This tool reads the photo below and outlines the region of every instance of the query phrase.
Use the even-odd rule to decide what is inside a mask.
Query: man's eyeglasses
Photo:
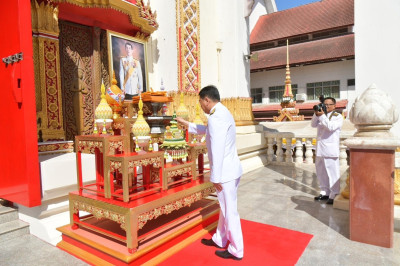
[[[336,104],[334,104],[324,104],[327,106],[332,106]]]

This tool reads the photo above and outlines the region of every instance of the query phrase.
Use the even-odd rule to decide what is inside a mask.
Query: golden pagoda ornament
[[[113,75],[111,83],[112,85],[107,89],[106,94],[106,99],[111,108],[113,112],[113,118],[114,120],[120,117],[120,113],[122,109],[122,104],[124,100],[125,96],[121,89],[117,86],[117,81],[115,77],[115,73],[113,70]]]
[[[95,110],[95,118],[96,118],[95,122],[97,125],[98,131],[103,133],[102,134],[106,133],[110,130],[112,121],[113,112],[110,106],[108,105],[105,94],[105,87],[103,82],[102,81],[101,87],[101,91],[102,95],[101,96],[101,100],[99,104]],[[104,131],[103,127],[105,127]]]
[[[133,132],[135,142],[138,149],[138,146],[146,147],[150,139],[150,128],[143,116],[143,102],[140,94],[139,104],[138,102],[139,109],[136,121],[135,122],[132,127],[132,134]]]
[[[180,104],[177,109],[176,112],[177,117],[180,117],[186,120],[188,120],[189,116],[189,112],[184,103],[184,96],[183,92],[181,92],[180,97]]]
[[[162,145],[159,146],[165,150],[164,158],[167,159],[172,158],[173,161],[172,164],[177,164],[179,160],[185,159],[188,155],[187,150],[188,146],[185,137],[185,131],[179,126],[176,120],[176,113],[174,113],[170,122],[170,126],[167,126],[164,135],[164,139]]]
[[[284,94],[283,95],[281,105],[282,109],[278,110],[279,114],[279,116],[274,116],[273,119],[276,122],[280,122],[288,120],[291,121],[303,121],[304,119],[304,115],[299,115],[299,109],[295,109],[296,101],[293,101],[293,96],[291,84],[290,70],[289,59],[289,44],[287,39],[287,55],[286,74]]]

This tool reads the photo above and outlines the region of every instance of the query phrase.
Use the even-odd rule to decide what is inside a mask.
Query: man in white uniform
[[[237,190],[242,173],[242,168],[238,156],[236,146],[236,133],[235,122],[231,114],[227,108],[220,103],[220,96],[216,86],[206,86],[199,93],[199,102],[204,112],[209,115],[207,126],[199,125],[189,122],[181,118],[177,118],[178,122],[183,124],[188,127],[190,133],[197,134],[206,134],[206,142],[211,171],[211,175],[210,179],[217,191],[218,200],[220,205],[220,212],[218,224],[216,232],[211,239],[202,239],[201,242],[205,245],[223,248],[229,243],[227,250],[218,250],[214,253],[220,257],[227,259],[241,260],[243,256],[243,240],[240,219],[237,209]]]
[[[119,71],[121,86],[122,91],[125,93],[125,99],[129,100],[133,98],[132,97],[137,95],[143,91],[143,79],[142,74],[141,65],[139,61],[133,57],[133,47],[131,43],[127,42],[125,45],[126,53],[127,51],[127,56],[120,59],[120,71]]]
[[[342,115],[335,111],[336,101],[333,97],[328,97],[323,100],[326,107],[326,114],[321,110],[315,111],[310,125],[317,128],[317,136],[316,159],[315,163],[316,165],[316,172],[321,192],[319,196],[315,197],[314,199],[319,201],[323,200],[327,200],[327,204],[333,204],[335,196],[340,193],[340,177],[339,154],[340,131],[343,123],[343,119]]]

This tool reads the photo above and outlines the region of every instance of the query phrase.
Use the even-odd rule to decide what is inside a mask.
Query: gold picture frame
[[[115,76],[117,81],[117,85],[125,94],[125,99],[129,100],[134,96],[138,95],[139,92],[144,92],[148,91],[147,53],[147,42],[141,39],[116,32],[107,30],[107,37],[110,75],[115,71]]]

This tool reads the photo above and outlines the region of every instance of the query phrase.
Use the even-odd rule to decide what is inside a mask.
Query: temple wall
[[[248,18],[244,18],[244,1],[237,1],[221,0],[219,1],[207,0],[200,2],[200,18],[201,24],[200,31],[201,47],[202,87],[212,83],[219,88],[222,98],[242,96],[243,97],[249,96],[249,64],[244,60],[243,55],[249,54],[249,43],[248,38],[243,38],[243,36],[248,36]]]
[[[356,96],[354,86],[347,86],[347,79],[355,79],[354,64],[354,60],[349,60],[345,61],[340,61],[336,62],[312,65],[307,66],[293,67],[290,68],[292,84],[298,84],[298,93],[303,93],[307,94],[306,84],[310,82],[340,80],[340,99],[354,100]],[[285,79],[285,69],[274,70],[261,72],[251,73],[251,88],[263,88],[263,92],[264,94],[262,102],[264,104],[269,104],[269,87],[274,86],[284,85]]]
[[[276,12],[276,6],[275,1],[274,1],[254,0],[254,3],[252,11],[250,16],[249,17],[249,26],[250,32],[252,31],[258,20],[260,16],[266,15],[268,12],[269,14],[268,9],[269,9],[273,10],[270,12]],[[266,1],[269,4],[267,5],[266,6]]]
[[[249,97],[249,62],[245,60],[243,56],[249,53],[249,39],[242,36],[249,36],[249,18],[245,16],[245,0],[237,1],[222,0],[218,1],[210,0],[199,1],[200,19],[199,35],[200,43],[200,88],[210,84],[216,85],[220,90],[222,98],[233,97]],[[178,35],[176,25],[177,8],[175,1],[155,0],[150,2],[152,10],[157,11],[157,20],[160,26],[152,35],[148,42],[149,84],[156,91],[160,89],[162,79],[166,90],[177,90],[179,86],[178,51]]]
[[[400,1],[396,0],[392,0],[382,1],[378,3],[372,0],[355,0],[355,25],[354,29],[355,33],[355,68],[356,86],[355,91],[358,96],[374,82],[378,88],[388,93],[394,99],[400,99],[400,91],[398,83],[396,80],[400,71],[398,62],[400,61],[400,37],[398,33],[400,29]],[[400,123],[396,122],[392,130],[396,135],[400,136]]]
[[[159,91],[160,89],[162,78],[165,90],[178,90],[178,70],[177,66],[178,62],[177,43],[176,18],[176,8],[175,1],[155,0],[151,0],[151,9],[157,12],[157,20],[159,24],[159,28],[152,34],[148,41],[148,75],[150,87],[155,91]]]

